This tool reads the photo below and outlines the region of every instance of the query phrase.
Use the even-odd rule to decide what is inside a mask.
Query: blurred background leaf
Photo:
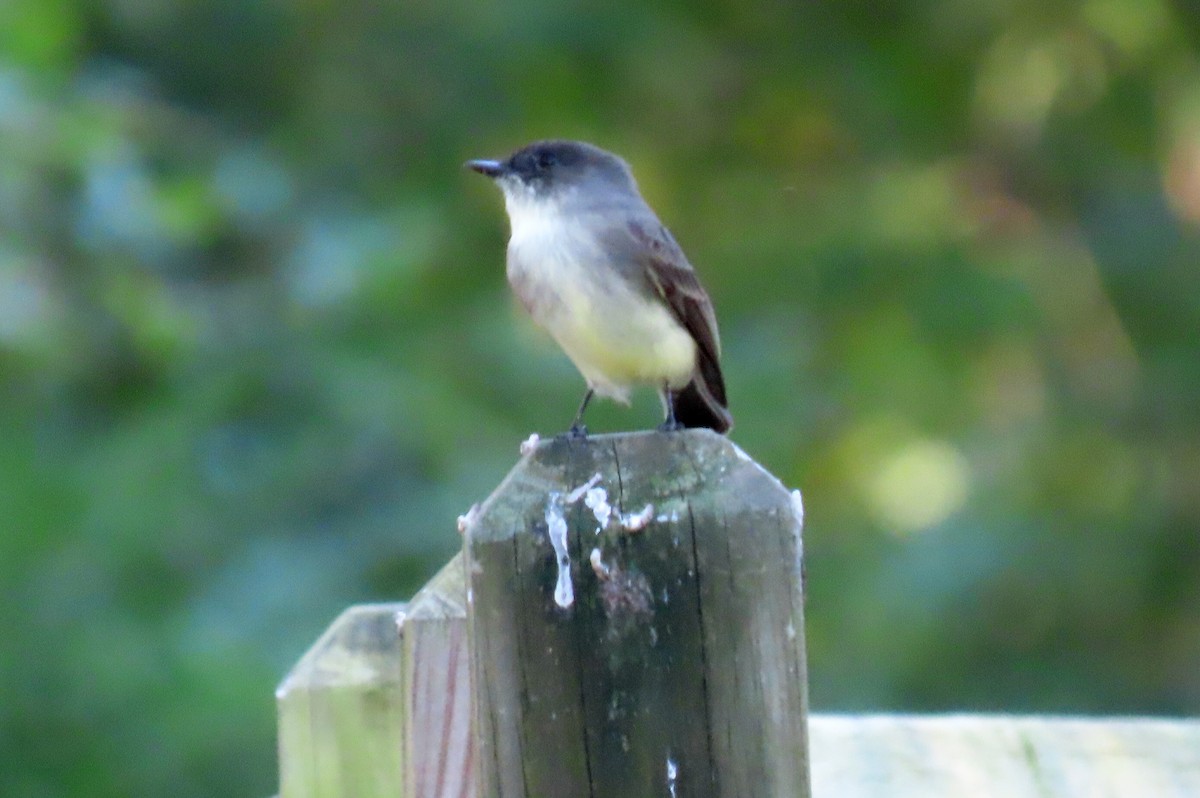
[[[0,553],[1,794],[14,796],[267,795],[275,789],[272,686],[345,604],[407,598],[459,545],[454,518],[501,481],[528,432],[556,433],[568,422],[583,385],[565,358],[515,310],[502,276],[506,226],[498,193],[459,165],[546,136],[584,137],[628,157],[647,195],[702,273],[719,311],[738,443],[807,497],[812,697],[816,709],[975,710],[1176,714],[1200,712],[1200,20],[1195,3],[1161,0],[923,0],[906,3],[507,4],[9,0],[0,7]],[[599,432],[656,424],[657,401],[647,392],[629,409],[598,404],[589,422]]]

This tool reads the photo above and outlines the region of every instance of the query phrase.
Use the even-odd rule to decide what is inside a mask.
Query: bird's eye
[[[558,160],[556,155],[550,151],[541,151],[537,157],[537,164],[540,169],[548,169],[556,164]]]

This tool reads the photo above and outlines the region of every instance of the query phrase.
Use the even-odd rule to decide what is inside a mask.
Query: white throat
[[[502,183],[511,231],[510,244],[528,243],[543,239],[555,240],[569,234],[569,228],[578,226],[571,223],[570,195],[560,191],[547,195],[540,195],[520,181]]]

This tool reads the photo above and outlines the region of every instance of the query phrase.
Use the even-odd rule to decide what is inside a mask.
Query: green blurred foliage
[[[785,481],[806,491],[812,696],[816,708],[1186,713],[1200,712],[1200,24],[1187,0],[921,0],[905,3],[459,3],[6,0],[0,10],[0,622],[0,794],[13,796],[266,795],[274,789],[272,685],[345,604],[406,598],[458,546],[454,517],[500,482],[528,432],[555,433],[567,424],[583,385],[566,359],[513,308],[503,277],[504,218],[498,193],[459,165],[547,135],[586,138],[623,154],[704,277],[720,314],[737,442]],[[647,393],[630,408],[595,406],[593,431],[656,424],[657,401]]]

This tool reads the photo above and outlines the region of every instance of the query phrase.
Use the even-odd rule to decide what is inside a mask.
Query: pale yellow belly
[[[597,393],[627,402],[631,387],[642,384],[680,388],[690,380],[696,364],[696,343],[658,296],[639,293],[619,275],[596,266],[606,255],[598,241],[586,233],[586,225],[535,224],[536,219],[521,225],[515,224],[509,247],[509,280],[536,322],[551,334]]]
[[[696,361],[696,345],[690,334],[681,326],[667,307],[654,298],[642,298],[627,292],[590,296],[585,292],[573,291],[574,296],[564,296],[569,312],[556,313],[544,320],[545,326],[597,393],[625,401],[632,386],[642,384],[680,388],[690,380]]]

